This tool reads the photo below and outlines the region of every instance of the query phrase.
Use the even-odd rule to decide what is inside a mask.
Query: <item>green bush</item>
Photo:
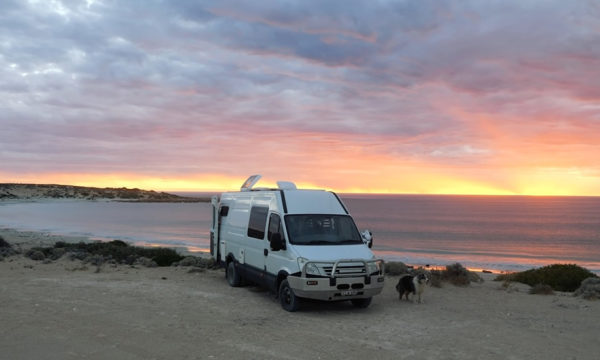
[[[531,294],[551,295],[554,294],[552,287],[546,284],[538,284],[534,286],[529,290],[530,295]]]
[[[4,240],[4,238],[0,236],[0,248],[11,248],[11,246],[8,242]]]
[[[453,284],[459,286],[465,286],[470,284],[471,280],[470,272],[464,267],[459,263],[455,263],[447,266],[446,265],[446,269],[442,273],[442,279],[448,281]]]
[[[179,261],[184,258],[174,250],[166,248],[147,248],[131,246],[121,240],[114,240],[109,242],[78,243],[72,244],[61,242],[57,242],[54,247],[57,248],[63,248],[69,251],[78,253],[79,252],[87,253],[91,255],[99,255],[108,259],[113,259],[119,263],[132,264],[140,257],[144,257],[155,261],[158,266],[169,266],[173,263]],[[53,249],[49,248],[39,249],[43,251],[46,255]]]
[[[584,279],[591,277],[596,277],[596,275],[586,269],[574,264],[553,264],[541,268],[531,269],[526,271],[499,275],[495,280],[498,281],[511,281],[520,282],[532,286],[542,284],[550,286],[553,290],[558,291],[572,292],[576,290]]]
[[[433,270],[431,271],[430,272],[430,285],[433,287],[440,288],[442,287],[443,275],[443,271],[439,270]]]
[[[409,271],[407,265],[402,262],[395,262],[391,261],[389,262],[385,262],[384,267],[385,265],[385,274],[394,276],[396,275],[407,274]]]
[[[591,277],[593,278],[588,278],[582,281],[581,285],[574,293],[575,296],[581,296],[585,299],[592,300],[600,299],[600,278],[596,277]]]
[[[140,250],[138,254],[139,256],[146,257],[150,259],[155,261],[158,266],[168,266],[183,259],[177,252],[171,249],[163,248],[136,248]]]

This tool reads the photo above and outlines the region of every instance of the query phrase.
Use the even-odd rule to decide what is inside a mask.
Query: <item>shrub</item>
[[[433,287],[440,288],[442,287],[443,273],[441,270],[432,270],[430,273],[430,285]]]
[[[554,294],[552,287],[546,284],[536,284],[536,285],[532,287],[529,291],[530,295],[531,294],[551,295]]]
[[[188,266],[196,266],[197,262],[196,257],[190,256],[188,256],[181,260],[178,265],[181,266],[187,267]]]
[[[11,248],[11,246],[8,242],[4,240],[4,238],[0,236],[0,248]]]
[[[25,255],[29,258],[36,261],[40,261],[45,259],[46,257],[43,251],[41,251],[36,249],[32,249],[28,251],[27,251]]]
[[[169,266],[173,263],[179,261],[184,258],[175,251],[171,249],[163,248],[137,248],[139,251],[139,256],[146,257],[156,262],[157,266]]]
[[[0,236],[0,258],[11,256],[17,253],[12,247],[11,244],[6,241]]]
[[[175,250],[164,248],[147,248],[131,246],[120,240],[114,240],[109,242],[101,242],[69,244],[62,242],[57,242],[54,248],[63,248],[72,253],[72,257],[79,259],[85,258],[90,255],[94,256],[98,256],[95,261],[101,257],[105,260],[113,259],[119,263],[134,264],[138,258],[143,257],[147,258],[155,262],[159,266],[169,266],[174,262],[180,261],[183,257],[178,254]],[[48,253],[50,252],[51,248],[48,248]],[[45,253],[47,249],[43,249]]]
[[[55,248],[50,250],[50,259],[52,260],[56,260],[60,258],[66,253],[66,249],[64,248]]]
[[[579,287],[584,279],[591,277],[596,277],[596,275],[586,269],[573,264],[553,264],[542,268],[532,269],[526,271],[500,275],[494,280],[499,281],[512,281],[524,283],[533,287],[539,284],[544,284],[549,286],[556,291],[562,291],[573,292]]]
[[[471,281],[471,277],[470,272],[459,263],[455,263],[447,266],[446,265],[446,269],[442,273],[442,279],[448,281],[453,284],[459,286],[464,286],[469,285]]]
[[[581,285],[574,293],[575,296],[581,296],[586,299],[590,300],[595,299],[600,299],[600,278],[596,277],[591,277],[582,281]]]
[[[157,267],[158,265],[154,260],[144,257],[140,257],[135,260],[134,265],[139,265],[147,267]]]
[[[401,262],[385,262],[384,267],[385,265],[385,274],[394,276],[395,275],[399,275],[409,273],[409,271],[407,265]]]

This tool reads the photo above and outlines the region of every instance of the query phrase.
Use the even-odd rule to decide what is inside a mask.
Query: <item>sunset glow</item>
[[[263,174],[262,186],[273,186],[278,179],[296,182],[299,187],[324,188],[343,193],[375,193],[600,196],[600,39],[600,8],[592,3],[496,1],[393,2],[293,1],[286,6],[276,2],[209,2],[56,2],[44,7],[32,2],[11,2],[1,5],[0,25],[0,116],[0,182],[73,184],[84,186],[141,188],[159,191],[218,191],[238,189],[248,175]]]

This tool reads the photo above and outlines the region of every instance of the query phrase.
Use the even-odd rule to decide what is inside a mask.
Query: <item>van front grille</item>
[[[363,263],[358,264],[354,264],[339,264],[336,268],[335,272],[335,276],[361,276],[365,275],[367,271]],[[322,267],[322,270],[327,276],[331,276],[333,266],[327,265]]]

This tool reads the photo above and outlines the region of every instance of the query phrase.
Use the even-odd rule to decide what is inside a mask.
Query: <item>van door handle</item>
[[[268,249],[264,249],[264,256],[267,256],[268,254]]]

